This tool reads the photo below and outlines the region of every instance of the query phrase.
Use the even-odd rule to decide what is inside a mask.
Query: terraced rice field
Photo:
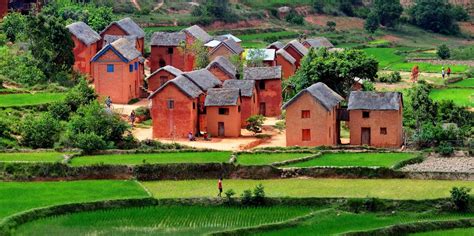
[[[65,98],[65,93],[37,93],[33,94],[27,93],[20,93],[18,94],[8,94],[0,95],[0,107],[12,107],[29,106],[46,104],[61,100]]]
[[[64,153],[52,152],[26,152],[24,153],[0,153],[0,162],[59,162],[64,160],[64,156],[63,158]]]
[[[276,162],[280,162],[295,159],[301,158],[313,155],[315,155],[311,153],[258,153],[254,154],[240,154],[237,158],[239,164],[244,165],[269,165]]]
[[[436,101],[447,100],[451,100],[456,104],[461,106],[474,107],[474,89],[470,89],[468,88],[464,89],[454,88],[451,88],[447,89],[432,89],[430,93],[430,97],[434,100]]]
[[[469,78],[471,79],[465,79],[455,83],[449,84],[448,87],[465,87],[474,88],[474,78]]]
[[[409,235],[416,236],[450,236],[448,235],[457,236],[470,236],[474,235],[474,228],[461,228],[463,229],[458,229],[444,230],[427,232],[411,234]]]

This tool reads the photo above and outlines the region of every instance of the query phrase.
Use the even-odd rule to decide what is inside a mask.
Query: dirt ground
[[[312,24],[316,24],[322,26],[326,26],[327,21],[331,21],[336,22],[336,29],[339,30],[359,29],[363,29],[364,25],[364,20],[359,18],[351,17],[339,17],[335,16],[319,15],[309,15],[305,17],[306,21]]]
[[[112,109],[117,113],[123,115],[130,115],[132,111],[140,107],[148,107],[149,105],[149,101],[146,99],[142,99],[138,102],[130,105],[126,104],[112,104]]]

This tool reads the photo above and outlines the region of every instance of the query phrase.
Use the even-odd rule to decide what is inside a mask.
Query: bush
[[[285,131],[286,126],[285,121],[277,121],[273,127],[277,129],[279,132],[280,134],[284,129]]]
[[[326,24],[327,27],[330,32],[335,31],[336,27],[336,22],[332,21],[328,21]]]
[[[375,91],[375,86],[373,82],[366,80],[364,80],[362,84],[363,91]]]
[[[69,105],[62,101],[58,101],[53,103],[48,106],[48,110],[55,119],[60,120],[67,120],[69,117],[70,112],[71,114],[71,109]]]
[[[451,200],[455,205],[458,211],[465,212],[469,210],[470,206],[470,197],[469,193],[471,190],[470,188],[462,187],[453,187],[451,191],[450,190],[451,196]]]
[[[379,81],[381,82],[388,83],[396,83],[401,81],[402,79],[402,78],[399,72],[392,72],[389,74],[382,75],[379,77]]]
[[[247,123],[246,129],[254,133],[254,134],[259,133],[261,132],[263,124],[266,118],[262,115],[252,115],[254,116],[250,116],[247,120],[246,119]]]
[[[38,116],[34,116],[30,115],[25,117],[22,122],[20,126],[21,136],[22,136],[21,143],[26,146],[33,148],[53,148],[54,144],[59,138],[59,134],[61,130],[61,127],[58,120],[55,119],[50,113],[46,112]]]
[[[298,14],[293,10],[289,12],[285,19],[288,22],[292,24],[299,25],[303,25],[304,23],[304,17]]]
[[[436,149],[435,151],[441,155],[444,156],[449,156],[453,154],[454,153],[454,149],[451,144],[451,143],[444,141],[442,141]]]
[[[225,194],[227,203],[233,203],[234,201],[233,197],[236,193],[235,192],[233,189],[229,189],[223,194]]]
[[[379,27],[380,23],[379,16],[373,11],[369,13],[366,20],[364,24],[364,28],[367,32],[372,33],[374,33]]]
[[[265,195],[264,186],[261,184],[260,184],[256,186],[253,191],[252,203],[257,206],[260,206],[265,205]]]
[[[369,198],[364,201],[364,205],[365,209],[369,212],[375,212],[380,209],[384,209],[383,208],[384,203],[379,199],[377,198]]]
[[[455,21],[456,16],[453,16],[452,5],[444,0],[418,0],[409,10],[410,19],[412,23],[424,29],[432,31],[436,33],[449,34],[457,34],[459,31],[459,27]]]
[[[443,44],[438,47],[437,52],[438,57],[442,59],[446,59],[450,58],[450,49],[446,46],[448,45]]]
[[[127,150],[139,148],[140,144],[139,140],[134,137],[130,132],[129,134],[125,135],[121,141],[117,142],[117,148]]]
[[[74,146],[78,148],[82,149],[85,154],[88,154],[98,150],[102,150],[106,148],[107,145],[103,138],[94,133],[79,133],[75,135],[74,142]]]
[[[150,112],[149,108],[145,107],[140,107],[136,109],[135,108],[135,112],[136,116],[143,116],[144,118],[144,120],[146,120],[150,119]]]
[[[469,21],[470,16],[469,15],[467,11],[461,6],[459,5],[457,5],[452,7],[451,12],[452,16],[454,17],[456,21]]]
[[[244,190],[241,196],[241,203],[244,205],[251,205],[252,203],[252,191],[250,190]]]

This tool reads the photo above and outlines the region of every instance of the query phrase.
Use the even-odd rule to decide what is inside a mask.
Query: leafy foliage
[[[374,33],[379,27],[380,23],[379,16],[373,11],[371,12],[370,12],[364,24],[364,28],[367,32],[372,33]]]
[[[52,148],[54,144],[59,138],[59,134],[61,130],[61,127],[59,123],[51,114],[46,112],[38,116],[29,115],[24,118],[21,124],[21,134],[22,138],[21,143],[26,146],[34,148]]]
[[[24,39],[25,35],[24,34],[27,27],[27,20],[25,16],[20,13],[14,12],[13,12],[4,17],[1,24],[1,28],[3,32],[4,32],[9,41],[13,42]]]
[[[256,133],[260,133],[264,122],[266,118],[262,115],[252,115],[254,116],[250,116],[247,120],[246,119],[247,123],[246,129],[256,134]]]
[[[326,26],[327,27],[330,32],[331,30],[331,32],[336,30],[336,22],[332,21],[327,21]]]
[[[449,156],[453,154],[454,153],[454,149],[450,143],[445,141],[441,141],[439,145],[436,149],[436,152],[442,155],[443,156]]]
[[[394,27],[397,23],[403,11],[403,9],[401,5],[399,0],[375,0],[374,5],[374,10],[377,15],[381,25],[388,27]]]
[[[415,86],[409,91],[409,98],[411,102],[410,104],[412,109],[412,117],[415,122],[416,120],[416,126],[417,128],[421,127],[421,124],[428,122],[432,124],[437,114],[436,111],[436,104],[429,96],[430,91],[430,87],[424,83],[420,83]]]
[[[453,187],[451,191],[450,190],[451,196],[451,200],[456,206],[459,211],[465,211],[469,210],[470,202],[470,197],[469,193],[471,190],[470,188],[462,187]]]
[[[85,153],[92,153],[93,151],[105,149],[107,145],[103,138],[94,133],[76,133],[74,139],[74,143],[75,147],[82,149]]]
[[[450,58],[450,50],[447,45],[443,44],[438,47],[437,52],[438,57],[442,59],[446,59]]]
[[[458,21],[468,21],[470,18],[469,14],[463,6],[458,5],[451,7],[451,13],[455,20]]]
[[[208,65],[210,61],[208,53],[208,49],[203,45],[203,43],[198,40],[197,40],[187,48],[184,49],[190,51],[194,56],[194,69],[199,69],[204,68]]]
[[[298,14],[296,11],[292,10],[287,14],[287,16],[285,18],[286,21],[292,24],[299,25],[303,25],[304,23],[304,17]]]
[[[265,55],[265,50],[263,49],[255,49],[247,51],[247,54],[246,58],[247,58],[246,62],[246,66],[249,67],[259,67],[264,66],[263,59],[264,61]]]
[[[409,9],[409,13],[412,23],[421,27],[422,28],[438,33],[447,34],[457,34],[459,31],[459,27],[455,21],[456,16],[453,16],[452,6],[447,1],[443,0],[417,0],[413,6]]]
[[[18,55],[13,54],[9,48],[5,46],[0,47],[0,75],[4,75],[7,80],[23,85],[27,86],[31,86],[42,83],[46,82],[46,77],[43,72],[39,67],[40,61],[36,60],[29,52],[24,52]]]
[[[221,20],[225,22],[234,22],[238,19],[237,15],[233,12],[231,8],[228,0],[212,0],[208,1],[205,1],[198,6],[194,7],[191,13],[193,16],[202,18],[200,23],[208,24],[215,20]]]
[[[400,82],[402,78],[399,72],[397,71],[393,72],[391,72],[391,73],[380,76],[378,80],[381,82],[390,83],[395,83]]]

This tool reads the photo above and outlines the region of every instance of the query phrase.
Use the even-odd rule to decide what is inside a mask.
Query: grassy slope
[[[129,198],[138,197],[146,197],[147,193],[141,188],[139,184],[133,181],[116,181],[102,180],[100,181],[81,181],[59,182],[1,182],[0,187],[0,218],[22,211],[34,208],[52,205],[70,203],[111,199]]]
[[[64,160],[63,155],[65,153],[51,152],[33,152],[29,153],[0,153],[0,162],[58,162]]]
[[[465,79],[461,81],[447,85],[450,87],[467,87],[474,88],[474,78],[469,78],[471,79]]]
[[[8,107],[21,106],[38,105],[50,103],[56,101],[61,100],[65,97],[65,93],[38,93],[34,94],[25,93],[21,94],[12,94],[0,95],[0,107]]]
[[[185,152],[181,153],[171,153],[129,154],[98,155],[96,156],[88,156],[73,158],[71,162],[72,166],[78,166],[91,165],[100,163],[109,164],[121,164],[128,165],[143,164],[145,159],[145,163],[217,163],[228,162],[230,156],[230,152],[190,152],[186,153]]]
[[[464,186],[474,188],[474,181],[447,181],[425,180],[391,179],[286,179],[264,180],[226,180],[223,181],[224,192],[228,189],[233,189],[239,196],[245,189],[253,189],[256,185],[260,183],[264,185],[267,196],[274,197],[365,197],[376,197],[390,199],[431,199],[448,197],[450,189],[454,186]],[[143,182],[143,185],[158,198],[177,198],[200,197],[214,197],[217,193],[217,180],[191,180],[187,181],[171,181]]]
[[[438,101],[445,100],[453,100],[455,104],[463,106],[474,107],[474,89],[457,89],[451,88],[453,89],[432,89],[430,93],[430,97],[434,100]]]
[[[324,166],[374,166],[391,167],[399,162],[413,157],[413,154],[409,153],[332,153],[328,154],[325,154],[319,158],[315,158],[305,162],[296,163],[286,166],[289,167],[301,167]]]
[[[263,224],[280,222],[307,214],[312,210],[306,207],[287,207],[249,208],[227,207],[181,206],[161,206],[159,207],[133,208],[104,211],[87,212],[43,219],[27,224],[19,228],[18,233],[22,235],[142,235],[155,235],[159,234],[182,235],[201,235],[206,233],[235,228],[255,226]]]
[[[414,234],[410,234],[410,235],[417,236],[444,236],[448,235],[465,236],[472,236],[474,233],[474,228],[463,228],[461,229],[455,229],[447,230],[435,231],[419,233]]]
[[[276,162],[280,162],[288,160],[300,158],[310,156],[315,154],[307,153],[262,153],[260,154],[243,154],[239,155],[237,159],[239,164],[244,165],[268,165]]]

